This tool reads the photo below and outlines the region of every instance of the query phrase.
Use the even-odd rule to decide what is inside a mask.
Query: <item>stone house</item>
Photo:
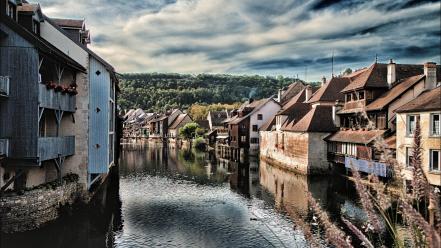
[[[1,103],[0,113],[2,122],[0,126],[5,128],[0,131],[0,138],[8,151],[7,157],[3,160],[0,172],[2,180],[0,184],[5,187],[15,177],[9,188],[31,187],[51,181],[71,173],[78,174],[80,188],[85,193],[94,182],[99,182],[105,179],[110,167],[114,165],[117,142],[115,126],[116,108],[116,90],[118,82],[113,67],[106,62],[87,47],[88,39],[74,39],[55,21],[43,14],[40,5],[8,0],[0,0],[0,30],[1,58],[0,75],[4,78],[17,79],[20,83],[12,82],[10,87],[11,95]],[[86,32],[84,20],[65,20],[74,23],[82,23],[77,31],[79,38]],[[21,132],[12,132],[7,128],[14,127]],[[18,68],[17,63],[26,66],[26,70]],[[16,105],[17,96],[24,104]],[[17,127],[16,123],[22,123],[27,127]],[[25,94],[22,89],[29,89],[30,94]],[[21,49],[17,47],[27,47],[30,49]],[[19,57],[24,62],[17,62]],[[26,149],[25,154],[19,150]],[[22,101],[28,97],[30,101]],[[14,62],[7,62],[11,58]]]
[[[410,162],[412,158],[413,142],[413,134],[417,120],[419,120],[421,129],[422,151],[422,167],[430,184],[437,186],[441,186],[441,96],[441,85],[435,88],[424,92],[413,100],[394,111],[397,113],[396,123],[397,127],[396,136],[396,157],[398,162],[404,166],[405,175],[407,179],[411,180],[412,170],[410,167]]]
[[[377,139],[384,139],[388,148],[392,150],[396,149],[396,118],[394,110],[414,99],[425,90],[434,87],[436,79],[436,71],[440,69],[434,63],[427,63],[423,65],[394,64],[392,60],[389,64],[380,64],[376,63],[365,69],[358,71],[352,76],[350,84],[341,92],[345,94],[345,103],[342,109],[336,111],[336,119],[340,126],[340,130],[326,138],[328,145],[328,160],[335,165],[343,165],[347,168],[355,167],[364,172],[371,173],[384,177],[390,176],[390,170],[381,160],[381,153],[375,149],[374,144]],[[435,76],[427,77],[428,67]]]
[[[230,119],[228,123],[229,131],[229,145],[233,148],[247,150],[250,155],[256,155],[259,151],[259,146],[260,140],[259,131],[260,127],[273,118],[276,113],[280,110],[280,105],[272,98],[253,101],[253,99],[242,105],[235,116]]]
[[[336,101],[342,100],[344,96],[338,92],[348,85],[348,80],[335,77],[328,82],[324,82],[322,86],[314,92],[313,88],[309,86],[300,92],[284,105],[274,118],[260,128],[261,141],[260,146],[260,158],[270,163],[276,164],[303,174],[322,174],[328,172],[328,163],[326,157],[326,143],[323,139],[336,130],[336,126],[333,117]]]
[[[185,114],[180,114],[170,126],[168,129],[168,138],[173,139],[177,139],[179,136],[179,129],[189,123],[193,122],[189,115],[184,113]]]

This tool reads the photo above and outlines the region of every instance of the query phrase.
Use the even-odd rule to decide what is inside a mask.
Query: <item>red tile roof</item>
[[[349,85],[350,81],[350,78],[346,77],[334,77],[328,82],[316,91],[315,93],[308,102],[312,103],[317,102],[333,102],[337,100],[342,101],[342,103],[345,99],[344,94],[340,92],[344,88]]]
[[[259,130],[262,131],[272,131],[273,126],[276,124],[276,116],[273,116],[271,119],[261,126]]]
[[[359,130],[345,130],[343,131],[339,131],[329,136],[325,139],[326,141],[339,142],[343,142],[360,144],[364,144],[364,145],[368,144],[373,141],[378,137],[382,136],[386,131],[384,130],[365,130],[367,131]]]
[[[398,98],[403,94],[410,89],[419,82],[425,78],[425,76],[423,75],[418,75],[416,76],[410,77],[396,83],[393,88],[388,91],[384,94],[368,105],[367,104],[366,111],[368,111],[381,110],[386,107],[391,103]]]
[[[310,110],[306,115],[290,128],[283,129],[287,131],[300,132],[335,132],[336,128],[333,121],[332,114],[332,106],[318,105]]]
[[[397,109],[395,112],[399,113],[404,112],[419,112],[435,110],[441,110],[441,86],[437,86],[439,87],[433,89],[429,91],[426,91],[419,95],[418,97],[406,104]]]

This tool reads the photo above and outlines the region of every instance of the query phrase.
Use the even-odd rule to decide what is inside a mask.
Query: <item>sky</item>
[[[441,32],[440,1],[422,1],[384,0],[372,1],[350,0],[340,1],[318,0],[307,1],[297,0],[92,0],[39,0],[44,14],[53,17],[86,19],[87,28],[91,30],[92,40],[91,47],[114,66],[119,73],[136,72],[169,72],[197,74],[202,73],[253,74],[274,76],[281,75],[300,78],[309,81],[318,81],[324,76],[329,77],[332,73],[332,58],[334,58],[334,74],[338,74],[347,68],[357,69],[369,66],[377,58],[379,62],[387,63],[391,57],[397,63],[423,63],[429,61],[440,63],[440,36]]]

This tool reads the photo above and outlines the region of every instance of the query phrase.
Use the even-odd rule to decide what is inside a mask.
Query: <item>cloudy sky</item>
[[[334,72],[338,73],[346,68],[359,68],[367,66],[375,60],[376,53],[380,62],[387,62],[390,57],[399,63],[422,63],[428,61],[440,62],[440,1],[420,1],[386,0],[370,1],[352,0],[340,1],[318,0],[309,1],[293,0],[126,0],[40,0],[44,14],[53,17],[85,18],[92,35],[92,48],[114,65],[119,72],[161,72],[250,74],[298,76],[309,81],[331,75],[331,58],[334,53]]]

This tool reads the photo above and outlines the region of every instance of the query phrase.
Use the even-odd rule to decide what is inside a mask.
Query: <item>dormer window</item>
[[[34,20],[33,23],[32,31],[37,34],[39,35],[40,33],[40,26],[39,22]]]
[[[12,19],[16,20],[16,6],[12,3],[8,1],[7,6],[7,16],[8,16]]]

